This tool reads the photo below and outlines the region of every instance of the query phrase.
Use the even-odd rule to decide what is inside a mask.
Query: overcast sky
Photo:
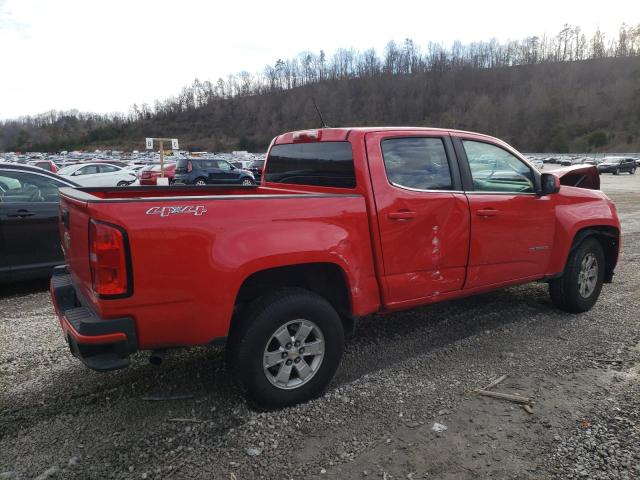
[[[599,26],[611,38],[623,22],[636,26],[640,21],[640,9],[630,0],[587,1],[537,0],[532,2],[460,0],[447,2],[409,1],[309,1],[117,0],[0,0],[0,119],[44,112],[51,109],[101,112],[126,112],[133,103],[149,103],[175,94],[194,79],[211,80],[244,70],[258,72],[278,58],[288,58],[304,50],[331,52],[339,47],[374,48],[381,53],[387,41],[413,38],[421,47],[432,41],[449,44],[457,38],[463,41],[520,39],[530,35],[555,34],[566,23],[581,26],[588,34]]]

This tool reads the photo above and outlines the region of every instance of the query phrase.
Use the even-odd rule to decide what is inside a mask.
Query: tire
[[[255,182],[249,178],[246,178],[242,180],[241,185],[246,186],[254,186],[255,184]]]
[[[619,175],[620,173],[620,169],[618,168],[617,167],[613,173],[613,175]]]
[[[602,247],[596,238],[591,237],[586,239],[570,252],[562,277],[549,281],[549,291],[553,304],[562,310],[573,313],[580,313],[590,310],[597,301],[603,285],[605,270],[605,259]],[[592,278],[595,282],[591,288],[581,291],[580,283],[584,276],[584,268],[591,258],[595,259],[596,273]]]
[[[632,168],[629,173],[632,175],[635,174],[636,170],[636,168]]]
[[[117,186],[120,187],[124,187],[129,185],[129,183],[125,181],[121,181],[117,183]]]
[[[194,185],[201,186],[205,186],[207,183],[205,178],[200,177],[195,180]]]
[[[232,331],[227,353],[227,363],[240,389],[247,398],[259,406],[269,408],[279,408],[299,403],[316,397],[324,392],[338,368],[344,349],[344,332],[341,320],[334,308],[323,298],[316,294],[300,288],[282,288],[255,300],[240,317],[238,326]],[[290,342],[284,345],[275,336],[280,331],[282,337],[296,339],[296,326],[302,327],[304,321],[305,332],[309,332],[304,343],[297,345]],[[300,355],[298,350],[306,344],[309,352],[312,348],[318,352],[323,348],[322,354]],[[278,383],[277,377],[280,373],[287,383]],[[269,370],[265,364],[265,360],[274,363]]]

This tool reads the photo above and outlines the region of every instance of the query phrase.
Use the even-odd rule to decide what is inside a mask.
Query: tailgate
[[[60,237],[65,260],[75,285],[79,288],[84,296],[88,297],[91,291],[91,274],[89,260],[89,223],[90,217],[89,206],[87,202],[68,197],[64,193],[65,189],[61,189],[60,202]]]

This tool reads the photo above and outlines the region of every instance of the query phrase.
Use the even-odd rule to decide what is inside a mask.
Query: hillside
[[[267,68],[259,81],[245,73],[226,83],[221,80],[215,85],[196,81],[178,96],[153,106],[133,106],[129,116],[104,117],[99,115],[52,113],[34,118],[0,123],[0,150],[49,150],[89,148],[141,149],[146,136],[179,137],[182,147],[197,150],[264,149],[272,137],[283,131],[316,127],[320,124],[311,99],[316,100],[328,124],[334,126],[389,125],[439,126],[484,132],[504,139],[523,151],[633,151],[640,152],[640,55],[634,50],[626,55],[573,60],[569,57],[527,62],[518,57],[482,63],[463,52],[460,62],[449,55],[439,64],[438,57],[419,56],[414,64],[401,62],[403,50],[398,50],[398,64],[389,66],[389,50],[384,58],[368,57],[373,66],[367,72],[367,52],[356,52],[354,63],[341,73],[335,56],[326,72],[319,67],[308,74],[303,64],[293,64],[298,70],[284,74],[288,61]]]

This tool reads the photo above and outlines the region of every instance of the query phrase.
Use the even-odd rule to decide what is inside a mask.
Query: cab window
[[[512,193],[535,193],[534,175],[530,167],[521,160],[509,152],[495,145],[478,141],[464,140],[462,142],[467,156],[473,183],[473,190],[481,192]]]
[[[381,144],[385,168],[389,182],[395,186],[421,190],[453,190],[452,178],[442,138],[420,137],[409,137],[407,138],[395,138],[383,140]]]

